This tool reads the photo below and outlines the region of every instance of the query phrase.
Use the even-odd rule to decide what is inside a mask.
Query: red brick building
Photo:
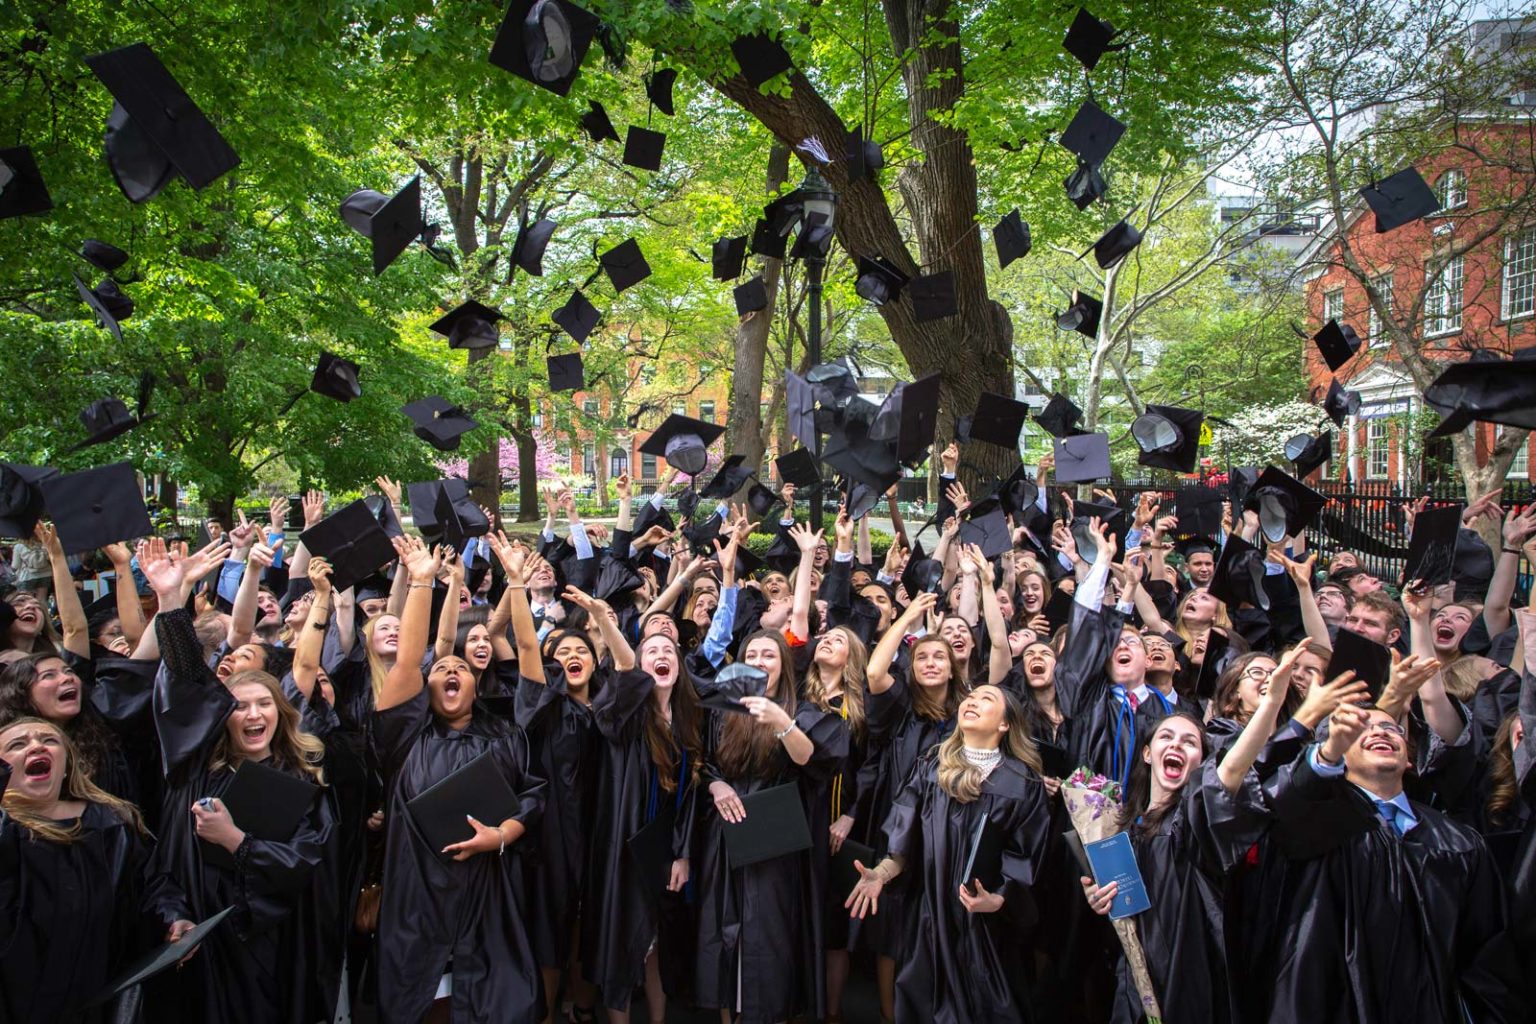
[[[1529,191],[1530,182],[1513,180],[1506,167],[1475,160],[1471,150],[1493,153],[1503,147],[1530,146],[1530,124],[1491,124],[1472,137],[1473,145],[1451,148],[1415,165],[1440,198],[1441,211],[1385,234],[1376,234],[1375,218],[1361,201],[1343,226],[1355,254],[1385,298],[1396,323],[1416,339],[1420,351],[1434,361],[1462,359],[1479,347],[1506,354],[1536,344],[1536,217],[1511,215],[1512,198]],[[1413,484],[1451,478],[1455,471],[1448,438],[1424,440],[1440,419],[1427,407],[1391,345],[1361,280],[1342,265],[1336,232],[1326,228],[1299,259],[1309,272],[1305,287],[1310,332],[1332,318],[1353,327],[1367,345],[1337,376],[1343,386],[1361,393],[1362,407],[1335,439],[1335,459],[1319,472],[1326,478]],[[1320,402],[1333,375],[1310,343],[1304,355],[1312,397]],[[1532,472],[1530,445],[1517,455],[1509,476],[1524,479]],[[1479,461],[1483,461],[1499,427],[1478,424]]]

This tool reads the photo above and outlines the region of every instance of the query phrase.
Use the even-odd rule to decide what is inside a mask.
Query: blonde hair
[[[1187,644],[1192,645],[1198,637],[1184,622],[1184,612],[1188,603],[1199,593],[1208,593],[1207,588],[1195,588],[1180,599],[1176,607],[1173,627],[1175,632]],[[1225,603],[1213,597],[1216,602],[1216,611],[1210,624],[1206,627],[1205,632],[1218,628],[1230,632],[1233,626]]]
[[[862,739],[865,727],[864,693],[866,684],[868,652],[864,644],[853,631],[844,626],[837,626],[826,632],[843,634],[849,654],[840,674],[842,697],[842,709],[833,708],[813,655],[804,680],[804,698],[823,711],[838,713],[846,720],[853,735]]]
[[[376,703],[382,695],[384,684],[388,676],[390,667],[386,661],[374,651],[373,636],[379,622],[390,613],[384,612],[369,619],[363,628],[364,649],[374,702]]]
[[[979,797],[985,778],[980,768],[964,757],[964,733],[958,725],[938,747],[937,774],[939,785],[950,797],[960,803],[971,803]],[[1004,701],[1004,719],[1008,727],[1002,738],[1002,749],[1006,755],[1026,765],[1038,775],[1043,769],[1037,746],[1030,732],[1023,706],[1013,694],[996,686]]]
[[[65,756],[65,773],[61,787],[61,796],[77,801],[99,804],[105,807],[142,836],[149,837],[141,815],[133,804],[109,793],[98,786],[80,761],[74,744],[65,732],[56,725],[43,718],[30,716],[13,719],[0,727],[0,732],[21,725],[45,727],[60,737]],[[67,827],[34,813],[29,802],[19,791],[8,789],[4,793],[3,810],[17,823],[28,830],[38,840],[67,845],[82,838],[83,830],[78,820]]]
[[[265,671],[252,669],[236,673],[226,682],[226,688],[232,691],[238,686],[255,683],[265,686],[274,699],[278,715],[277,727],[270,746],[271,756],[275,765],[285,769],[301,771],[317,784],[324,785],[323,763],[325,751],[323,741],[301,730],[299,713],[284,695],[277,679]],[[226,729],[213,746],[209,762],[209,772],[234,771],[243,759],[231,746]]]

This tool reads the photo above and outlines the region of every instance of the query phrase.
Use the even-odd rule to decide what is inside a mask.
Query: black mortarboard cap
[[[1060,139],[1061,145],[1093,166],[1102,164],[1125,132],[1125,125],[1104,111],[1091,99],[1081,105]]]
[[[1529,429],[1536,428],[1536,359],[1528,358],[1502,359],[1485,350],[1477,350],[1467,361],[1452,364],[1424,392],[1425,402],[1448,419],[1429,435],[1435,437],[1454,432],[1475,421]]]
[[[890,262],[879,256],[868,257],[860,256],[857,261],[857,273],[854,290],[860,297],[878,306],[897,299],[909,281],[909,277]]]
[[[597,325],[600,314],[579,289],[574,291],[568,302],[552,314],[552,320],[561,327],[577,342],[584,342]]]
[[[1264,584],[1266,572],[1263,556],[1259,549],[1235,535],[1228,535],[1216,565],[1209,589],[1212,595],[1226,604],[1229,610],[1234,610],[1246,603],[1267,611],[1269,607],[1269,599]]]
[[[13,538],[31,538],[37,522],[45,509],[41,481],[58,475],[58,471],[50,467],[36,467],[0,461],[0,537]]]
[[[662,68],[653,73],[644,77],[645,93],[653,105],[665,115],[672,116],[675,112],[673,100],[673,89],[678,73],[674,68]]]
[[[1384,233],[1440,210],[1440,200],[1414,167],[1410,166],[1359,191],[1375,215],[1377,233]]]
[[[390,538],[363,500],[356,500],[301,533],[299,540],[312,555],[323,557],[333,566],[332,584],[338,592],[370,576],[379,568],[396,557]]]
[[[1287,536],[1295,536],[1311,525],[1326,503],[1326,497],[1276,467],[1270,466],[1256,479],[1243,501],[1244,507],[1259,511],[1261,533],[1269,542],[1278,543]]]
[[[1080,6],[1062,42],[1064,49],[1082,63],[1087,70],[1093,70],[1106,52],[1123,49],[1126,44],[1113,42],[1118,31],[1108,22],[1101,20]]]
[[[1354,671],[1356,680],[1366,682],[1372,703],[1378,700],[1390,677],[1392,658],[1391,649],[1347,628],[1339,627],[1334,635],[1331,656],[1324,678],[1330,681],[1346,671]]]
[[[760,483],[754,483],[747,493],[746,500],[751,514],[761,520],[767,516],[772,508],[780,501],[780,497],[771,489]]]
[[[1019,435],[1028,417],[1029,407],[1026,403],[988,392],[983,392],[980,396],[974,413],[970,419],[969,440],[984,442],[1017,451]]]
[[[1245,506],[1247,496],[1256,485],[1261,472],[1258,467],[1246,466],[1232,467],[1228,466],[1228,498],[1234,509]]]
[[[515,264],[526,272],[534,276],[543,276],[542,262],[545,251],[554,231],[558,225],[555,220],[544,218],[531,225],[522,225],[513,246],[512,259]]]
[[[1072,507],[1074,513],[1069,526],[1074,541],[1082,558],[1091,562],[1097,553],[1097,537],[1091,530],[1091,519],[1097,517],[1108,527],[1111,534],[1123,540],[1127,527],[1124,521],[1124,511],[1117,505],[1088,501],[1075,501]]]
[[[847,513],[853,521],[859,521],[877,506],[884,495],[884,491],[861,481],[853,480],[845,480],[846,490],[845,500]]]
[[[750,313],[765,309],[768,305],[768,297],[765,283],[761,275],[757,275],[733,289],[733,296],[738,316],[745,316]]]
[[[954,272],[944,271],[934,274],[917,276],[908,285],[907,289],[912,305],[914,318],[918,323],[954,316],[957,312]]]
[[[785,258],[788,246],[788,239],[786,235],[779,234],[767,219],[759,218],[756,223],[751,237],[750,248],[753,254],[780,259]]]
[[[466,483],[463,495],[456,497],[446,485],[438,488],[435,500],[435,517],[441,531],[443,542],[457,551],[462,551],[468,538],[486,535],[490,528],[488,517],[469,496]]]
[[[1404,581],[1411,583],[1417,580],[1426,586],[1435,586],[1448,582],[1453,578],[1459,537],[1461,530],[1461,510],[1455,506],[1445,506],[1426,510],[1418,514],[1415,519],[1405,562]]]
[[[420,178],[416,175],[396,195],[379,204],[380,193],[369,190],[358,190],[342,202],[342,218],[371,240],[373,273],[379,276],[414,241],[422,235],[425,225],[421,211]]]
[[[1296,476],[1303,479],[1324,463],[1328,461],[1332,454],[1332,431],[1323,431],[1316,435],[1302,434],[1294,436],[1288,440],[1285,446],[1285,453],[1294,465]]]
[[[496,36],[489,58],[492,64],[561,96],[568,94],[599,26],[598,18],[566,0],[512,0]]]
[[[774,464],[780,479],[800,489],[819,486],[822,482],[817,460],[811,452],[804,448],[799,448],[776,458]]]
[[[500,340],[497,322],[503,318],[500,311],[474,300],[467,300],[430,325],[430,330],[448,339],[451,349],[484,349],[495,348]]]
[[[1343,427],[1348,417],[1358,413],[1361,403],[1360,392],[1347,390],[1336,380],[1332,380],[1323,403],[1324,410],[1336,426]]]
[[[700,702],[704,707],[718,711],[742,714],[748,714],[746,706],[741,703],[741,697],[762,696],[766,693],[767,674],[762,669],[740,662],[735,662],[725,667],[710,680],[700,684]]]
[[[830,248],[833,232],[826,216],[821,214],[808,214],[801,225],[789,254],[790,259],[804,259],[817,256],[825,256]]]
[[[346,403],[362,394],[358,376],[359,368],[356,363],[327,352],[322,352],[316,366],[310,387],[315,392]]]
[[[441,451],[455,451],[459,446],[460,436],[478,427],[478,423],[461,408],[438,396],[433,396],[405,405],[401,410],[413,422],[415,435]]]
[[[789,70],[792,66],[792,61],[786,49],[781,44],[764,33],[736,37],[731,44],[731,49],[747,81],[755,88],[779,74]]]
[[[636,240],[631,238],[599,255],[599,263],[618,294],[648,278],[653,273]]]
[[[1038,485],[1028,477],[1021,463],[999,486],[996,493],[1005,511],[1012,515],[1027,514],[1035,506],[1039,493]]]
[[[1209,546],[1209,538],[1214,536],[1220,531],[1222,515],[1221,506],[1227,495],[1221,489],[1202,485],[1187,485],[1180,488],[1175,495],[1174,515],[1179,519],[1178,534],[1196,539]]]
[[[105,1003],[122,993],[177,965],[193,954],[235,908],[230,906],[215,913],[183,934],[178,941],[165,943],[156,947],[134,961],[93,997],[89,1006]]]
[[[680,515],[686,520],[692,520],[699,503],[699,495],[697,489],[690,483],[689,487],[677,496],[677,508]],[[718,534],[718,525],[715,530],[715,534]]]
[[[636,514],[633,533],[634,537],[638,538],[642,536],[653,526],[659,526],[670,534],[676,530],[676,524],[671,514],[664,508],[659,508],[647,500],[641,502],[639,510]]]
[[[1092,251],[1099,268],[1107,270],[1118,264],[1141,240],[1141,232],[1123,218],[1104,233],[1092,246]]]
[[[625,165],[652,171],[659,171],[666,139],[666,133],[631,124],[627,130],[622,160]]]
[[[1053,442],[1056,480],[1061,483],[1089,482],[1110,477],[1110,460],[1107,433],[1089,433],[1055,438]]]
[[[87,436],[79,447],[86,447],[111,441],[139,425],[140,420],[132,414],[122,400],[115,397],[107,397],[94,402],[79,414],[79,419],[86,428]]]
[[[1182,473],[1192,472],[1198,455],[1199,439],[1205,415],[1200,411],[1160,405],[1147,405],[1145,414],[1133,421],[1131,432],[1141,451],[1138,461],[1142,465],[1169,469]]]
[[[28,146],[0,149],[0,219],[47,212],[53,208],[53,203],[32,152]]]
[[[362,501],[387,535],[392,538],[404,535],[404,530],[392,501],[382,494],[372,494],[364,497]],[[302,514],[290,513],[290,522],[297,520]]]
[[[619,142],[619,136],[605,108],[595,100],[589,100],[589,111],[581,117],[580,122],[583,128],[594,142],[599,142],[609,139]]]
[[[552,392],[558,392],[580,390],[585,387],[584,368],[582,355],[578,352],[547,357],[546,361],[549,386]]]
[[[702,473],[707,463],[707,448],[724,433],[724,427],[673,412],[646,440],[640,447],[640,452],[665,458],[669,465],[690,476]]]
[[[901,478],[900,466],[892,443],[869,438],[858,424],[851,428],[837,427],[829,433],[821,461],[849,480],[862,482],[883,492]]]
[[[884,154],[879,144],[872,140],[864,138],[863,126],[853,128],[848,140],[848,175],[850,182],[860,180],[877,180],[877,172],[884,167]]]
[[[910,599],[922,593],[937,593],[943,576],[943,564],[936,559],[924,556],[921,552],[921,545],[913,548],[899,581]]]
[[[1064,181],[1064,187],[1070,200],[1079,211],[1084,210],[1094,202],[1107,194],[1107,183],[1103,177],[1100,165],[1079,158],[1075,169]]]
[[[933,444],[936,432],[942,375],[936,372],[902,386],[896,436],[896,453],[899,461],[910,464]]]
[[[124,461],[75,473],[42,477],[38,481],[47,513],[57,529],[58,537],[66,554],[75,554],[100,548],[112,543],[150,535],[153,531],[140,486],[131,463]]]
[[[965,518],[959,529],[959,538],[963,543],[976,545],[980,547],[984,556],[989,559],[997,557],[1012,549],[1012,533],[1005,513],[999,500],[995,496],[975,503],[966,510]]]
[[[712,249],[712,278],[723,281],[736,279],[743,273],[748,237],[744,236],[726,237],[715,240]]]
[[[723,500],[729,498],[754,474],[752,468],[745,465],[745,455],[732,454],[722,463],[710,480],[699,492],[701,498]]]
[[[1071,330],[1090,338],[1096,338],[1102,312],[1102,302],[1098,298],[1074,289],[1072,296],[1072,301],[1068,309],[1056,316],[1057,327],[1062,330]]]
[[[241,160],[147,44],[139,43],[87,57],[86,63],[116,101],[105,138],[105,149],[109,165],[124,194],[134,203],[147,201],[162,189],[174,171],[198,191],[240,164]]]
[[[1035,417],[1035,422],[1050,435],[1057,438],[1063,438],[1071,435],[1082,418],[1084,412],[1067,397],[1059,393],[1055,393],[1044,408]]]
[[[437,480],[409,483],[405,487],[406,502],[411,512],[414,525],[424,538],[433,543],[439,542],[443,535],[445,518],[439,508],[439,496],[445,496],[450,504],[457,502],[469,502],[470,494],[467,481],[455,476]]]
[[[118,247],[97,239],[87,239],[82,245],[80,256],[91,264],[108,273],[115,271],[125,264],[129,258],[129,254]]]
[[[792,371],[785,371],[786,419],[791,435],[812,451],[812,455],[821,450],[815,418],[815,390],[808,381]]]
[[[1330,319],[1312,338],[1330,371],[1337,372],[1351,360],[1363,347],[1363,343],[1353,328],[1334,319]]]
[[[1016,208],[1002,218],[993,230],[993,239],[998,258],[1000,269],[1004,269],[1016,260],[1025,257],[1031,250],[1031,236],[1028,224],[1022,220],[1020,211]]]
[[[105,278],[92,290],[75,274],[73,278],[82,299],[94,313],[99,324],[113,334],[116,340],[121,341],[121,330],[118,322],[130,318],[134,310],[133,300],[123,292],[111,278]]]

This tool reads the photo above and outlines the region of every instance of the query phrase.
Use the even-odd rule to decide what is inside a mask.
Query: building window
[[[1462,329],[1462,320],[1464,273],[1463,258],[1459,256],[1445,262],[1435,274],[1426,293],[1424,311],[1426,337],[1454,333]]]
[[[677,415],[687,415],[687,408],[685,403],[678,402],[673,404],[671,412]]]
[[[1536,311],[1536,227],[1506,238],[1505,246],[1501,311],[1502,318],[1507,320],[1530,315]]]
[[[599,404],[597,399],[588,398],[583,400],[583,413],[588,416],[597,416],[599,412]]]
[[[1530,441],[1532,436],[1528,433],[1525,440],[1520,446],[1515,453],[1507,475],[1512,478],[1523,479],[1529,479]],[[1505,429],[1513,428],[1500,428],[1500,434]]]
[[[1381,347],[1388,343],[1387,333],[1374,305],[1370,308],[1368,335],[1370,348]],[[1389,312],[1393,312],[1393,279],[1390,273],[1374,279],[1373,284],[1381,296],[1383,305]]]
[[[641,458],[641,478],[647,480],[656,480],[658,467],[657,462],[657,458],[654,454],[646,453],[642,453]]]
[[[595,445],[588,443],[583,446],[583,456],[582,471],[584,475],[590,476],[594,476],[596,471],[596,456]]]
[[[1467,203],[1467,191],[1466,178],[1463,172],[1457,169],[1450,169],[1443,173],[1437,182],[1436,189],[1442,212],[1462,206]]]
[[[1324,293],[1323,311],[1322,320],[1324,324],[1330,321],[1342,321],[1344,316],[1344,293],[1342,288],[1328,291]]]
[[[611,480],[627,473],[629,468],[629,455],[627,450],[620,448],[614,448],[610,454],[610,461],[609,474]]]
[[[1367,433],[1366,456],[1367,460],[1366,475],[1368,479],[1386,479],[1389,471],[1388,421],[1385,417],[1379,416],[1367,421]]]
[[[699,407],[699,419],[703,421],[711,424],[715,423],[715,403],[712,401],[701,401]]]

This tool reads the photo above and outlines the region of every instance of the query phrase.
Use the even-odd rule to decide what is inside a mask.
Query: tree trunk
[[[217,496],[211,496],[206,499],[206,518],[218,521],[228,530],[234,526],[234,507],[237,495],[232,494]]]
[[[769,303],[764,310],[750,315],[740,322],[736,334],[731,394],[726,427],[726,452],[745,456],[745,465],[755,469],[762,464],[765,449],[761,407],[765,360],[772,318],[777,302],[782,261],[766,257],[762,273]],[[770,152],[765,185],[767,194],[774,195],[787,179],[789,150],[781,143],[775,143]],[[750,481],[739,490],[750,487]]]
[[[161,507],[170,512],[173,522],[179,523],[178,489],[175,480],[167,475],[162,475],[159,482],[158,493],[158,500]]]

